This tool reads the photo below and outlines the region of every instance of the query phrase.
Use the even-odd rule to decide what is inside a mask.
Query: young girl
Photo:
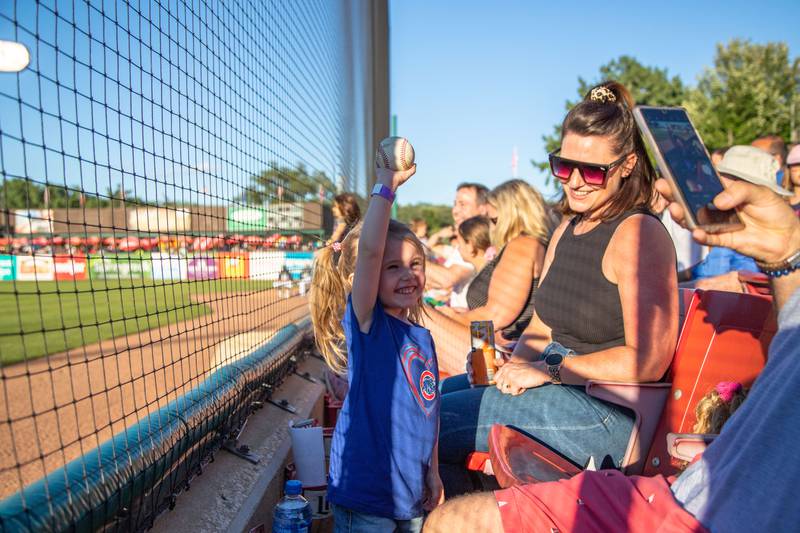
[[[422,310],[421,296],[425,283],[425,251],[417,237],[405,226],[390,219],[390,210],[395,190],[416,172],[414,168],[404,172],[376,169],[377,184],[361,227],[351,231],[342,243],[335,243],[319,254],[312,283],[310,306],[317,345],[328,363],[336,371],[346,370],[350,386],[333,435],[328,484],[328,499],[334,507],[335,531],[421,531],[424,510],[430,510],[443,501],[443,492],[438,473],[437,443],[440,398],[438,392],[438,368],[433,341],[429,331],[418,325]]]
[[[693,433],[708,434],[719,434],[723,426],[744,401],[748,391],[738,382],[720,382],[699,401],[695,410],[696,422],[693,428]]]
[[[477,216],[464,220],[459,226],[457,232],[457,243],[458,249],[463,259],[474,266],[476,272],[480,272],[489,260],[490,262],[496,254],[496,250],[491,244],[491,231],[490,222],[488,218],[481,216]]]

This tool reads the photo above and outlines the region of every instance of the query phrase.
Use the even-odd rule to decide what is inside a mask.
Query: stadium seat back
[[[672,385],[652,441],[652,445],[644,467],[644,475],[660,474],[671,475],[677,471],[669,459],[666,438],[668,433],[691,433],[696,420],[695,408],[699,400],[721,381],[739,381],[746,387],[750,387],[766,362],[769,343],[778,329],[771,298],[761,295],[699,290],[694,292],[689,304],[674,358],[666,378]]]

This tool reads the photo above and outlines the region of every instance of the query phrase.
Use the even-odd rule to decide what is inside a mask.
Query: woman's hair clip
[[[601,85],[592,89],[590,93],[590,100],[601,103],[613,102],[617,102],[617,97],[610,89],[605,86]]]
[[[331,243],[331,246],[334,252],[338,253],[341,252],[342,248],[342,243],[338,241]]]
[[[742,384],[738,382],[719,382],[715,387],[716,392],[717,392],[722,400],[726,403],[730,403],[735,395],[737,393],[742,391]]]

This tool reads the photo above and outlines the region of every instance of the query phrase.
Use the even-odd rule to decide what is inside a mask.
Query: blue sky
[[[399,193],[401,204],[424,201],[450,204],[456,184],[462,181],[480,181],[491,187],[511,177],[512,147],[518,146],[519,174],[547,194],[543,175],[528,162],[545,158],[542,135],[552,131],[552,126],[563,119],[565,99],[575,99],[578,75],[595,81],[599,66],[623,54],[633,55],[643,64],[667,68],[670,75],[676,74],[691,86],[705,67],[712,65],[716,44],[738,37],[758,42],[785,41],[793,59],[800,51],[800,1],[675,1],[667,3],[631,2],[546,2],[514,0],[476,1],[390,0],[391,109],[398,117],[398,134],[409,138],[417,151],[418,173]]]

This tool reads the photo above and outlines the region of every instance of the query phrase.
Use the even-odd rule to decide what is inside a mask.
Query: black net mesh
[[[208,424],[236,410],[243,392],[220,387],[206,390],[209,378],[275,340],[275,331],[308,315],[306,297],[312,252],[331,230],[331,198],[340,189],[365,194],[372,81],[369,2],[324,0],[236,2],[190,1],[149,1],[7,0],[0,3],[0,39],[23,44],[30,53],[30,66],[18,73],[0,72],[0,363],[0,497],[5,498],[76,459],[84,458],[113,436],[155,427],[152,418],[190,391],[204,390],[213,401],[202,415]],[[146,438],[166,456],[201,452],[201,435],[189,442],[196,451],[181,449],[167,422]],[[175,467],[162,491],[153,490],[149,507],[124,523],[141,526],[188,474]],[[159,478],[171,467],[145,462],[127,472],[125,480]],[[77,478],[93,484],[99,474],[90,463]],[[177,413],[180,436],[193,427],[185,413]],[[107,509],[125,517],[124,501]],[[108,518],[96,512],[92,528]]]

